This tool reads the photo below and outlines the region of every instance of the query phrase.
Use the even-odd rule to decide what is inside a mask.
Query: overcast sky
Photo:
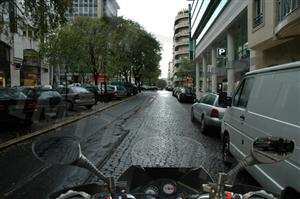
[[[166,78],[168,69],[168,64],[172,59],[173,32],[175,16],[176,16],[178,11],[188,7],[188,3],[187,0],[117,0],[120,6],[119,15],[124,17],[138,22],[148,31],[154,34],[161,44],[163,48],[162,55],[162,59],[160,65],[162,72],[161,77]]]

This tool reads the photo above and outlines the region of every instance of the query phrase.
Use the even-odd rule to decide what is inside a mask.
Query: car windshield
[[[137,191],[136,195],[132,194],[128,198],[202,198],[205,189],[212,197],[222,196],[219,190],[235,192],[241,194],[249,190],[243,185],[250,185],[250,189],[272,191],[276,197],[284,199],[299,198],[300,186],[300,0],[0,0],[0,198],[27,199],[58,199],[60,190],[66,193],[69,186],[72,191],[67,194],[63,193],[60,198],[71,198],[88,191]],[[264,137],[276,137],[295,141],[293,154],[276,152],[274,145],[270,154],[264,152],[247,163],[255,163],[242,172],[230,172],[242,160],[261,151],[252,148],[255,140]],[[120,198],[117,193],[90,193],[86,198]],[[45,139],[56,140],[54,144],[39,145],[39,150],[35,151],[36,143]],[[268,154],[269,163],[284,159],[280,164],[260,165]],[[187,170],[201,168],[202,173],[191,176]],[[101,171],[105,178],[97,171],[97,178],[93,173],[77,166]],[[211,180],[199,181],[204,176],[210,176],[218,185],[210,184]],[[53,137],[66,138],[68,142],[60,147],[60,140]],[[140,172],[133,175],[132,166],[136,166]],[[52,146],[51,153],[43,149]],[[69,151],[74,148],[82,151]],[[140,195],[148,192],[147,197]],[[62,148],[66,153],[59,153]],[[203,188],[202,184],[209,184]]]

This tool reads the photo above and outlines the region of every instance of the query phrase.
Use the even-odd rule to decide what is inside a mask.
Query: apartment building
[[[208,91],[217,92],[217,86],[220,84],[224,85],[224,89],[231,95],[236,84],[247,71],[249,71],[249,60],[250,54],[248,46],[247,25],[247,12],[248,0],[222,0],[218,1],[202,0],[194,0],[191,6],[191,39],[193,40],[194,52],[194,60],[196,63],[196,86],[197,96],[200,97],[200,89],[204,92]]]
[[[114,17],[112,16],[117,16],[118,12],[119,6],[116,0],[74,0],[73,3],[73,8],[72,13],[67,14],[69,18],[72,18],[78,16],[83,16],[99,18],[103,16]]]
[[[248,11],[248,32],[249,48],[251,48],[251,69],[257,69],[300,60],[300,0],[279,0],[275,1],[261,0],[249,0]]]
[[[186,9],[179,12],[178,13],[175,19],[174,26],[173,48],[173,70],[172,70],[174,74],[173,80],[173,84],[176,85],[180,84],[181,80],[177,77],[176,76],[176,71],[179,69],[181,61],[184,59],[188,59],[189,57],[189,33],[190,35],[189,28],[189,24],[190,26],[189,19],[189,11]]]

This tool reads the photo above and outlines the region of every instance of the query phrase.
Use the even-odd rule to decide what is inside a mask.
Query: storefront
[[[0,41],[0,87],[6,87],[10,85],[10,51],[10,47],[6,44],[5,43]]]
[[[21,72],[21,85],[24,86],[36,86],[40,84],[40,78],[41,74],[39,57],[37,52],[35,50],[31,49],[25,49],[23,52],[23,62]]]

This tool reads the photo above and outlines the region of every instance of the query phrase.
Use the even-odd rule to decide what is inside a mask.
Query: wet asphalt
[[[190,121],[190,112],[191,104],[180,103],[167,91],[159,91],[157,92],[144,92],[129,100],[102,112],[46,134],[37,138],[18,144],[0,152],[0,197],[17,199],[22,198],[46,198],[51,193],[70,186],[100,181],[86,170],[72,166],[57,166],[45,165],[35,158],[31,148],[32,142],[52,136],[72,136],[79,140],[83,154],[95,164],[107,176],[112,176],[117,179],[124,171],[132,165],[138,165],[150,167],[204,167],[215,179],[218,172],[223,171],[228,171],[228,167],[223,164],[221,156],[221,142],[216,130],[210,130],[207,135],[200,134],[199,125]],[[249,175],[244,173],[242,183],[253,182]]]

